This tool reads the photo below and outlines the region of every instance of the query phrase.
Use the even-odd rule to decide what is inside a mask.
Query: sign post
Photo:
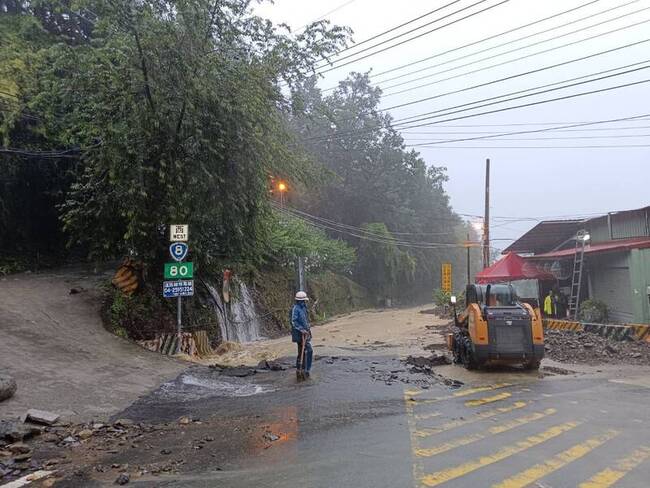
[[[178,340],[176,353],[180,352],[181,347],[182,319],[182,296],[193,296],[194,292],[193,267],[193,263],[184,261],[189,249],[187,243],[189,232],[189,226],[185,224],[174,224],[170,226],[170,239],[171,243],[169,249],[171,258],[176,262],[164,263],[164,270],[163,295],[166,298],[177,298],[177,332]]]

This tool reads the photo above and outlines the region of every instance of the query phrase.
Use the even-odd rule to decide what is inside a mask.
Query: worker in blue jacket
[[[290,313],[291,325],[292,341],[298,345],[298,353],[296,363],[297,375],[298,379],[309,378],[312,363],[313,351],[311,344],[311,333],[308,319],[307,302],[309,299],[307,295],[304,291],[298,291],[295,296],[295,302]]]

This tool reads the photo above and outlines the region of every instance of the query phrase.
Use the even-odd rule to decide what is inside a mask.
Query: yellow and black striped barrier
[[[543,319],[543,325],[545,329],[559,330],[580,331],[584,331],[583,325],[579,322],[563,320],[551,319]]]
[[[592,333],[605,337],[621,341],[629,340],[634,341],[643,341],[650,342],[650,325],[642,324],[628,324],[622,325],[606,324],[584,323],[575,321],[551,319],[543,319],[543,325],[545,329],[556,330],[564,330],[576,332],[581,331]]]
[[[644,324],[627,324],[632,330],[632,337],[636,340],[650,342],[650,325]]]

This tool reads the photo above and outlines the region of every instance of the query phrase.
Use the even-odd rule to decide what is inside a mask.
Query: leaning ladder
[[[576,237],[575,248],[574,261],[572,279],[571,293],[569,305],[569,312],[574,320],[578,320],[581,290],[584,261],[585,244],[584,235],[579,232]]]

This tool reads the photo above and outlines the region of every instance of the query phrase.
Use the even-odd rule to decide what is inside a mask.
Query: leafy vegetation
[[[379,298],[395,297],[405,301],[430,299],[431,290],[439,281],[440,267],[443,262],[453,262],[457,271],[465,268],[465,250],[457,247],[459,240],[465,240],[465,229],[460,219],[451,209],[443,187],[446,177],[443,167],[427,166],[418,153],[405,148],[403,139],[393,126],[391,116],[379,110],[381,91],[371,85],[367,75],[354,73],[326,97],[316,88],[314,79],[308,80],[295,95],[304,110],[291,118],[291,123],[302,144],[322,166],[329,177],[314,190],[301,195],[299,203],[306,211],[346,226],[343,230],[328,230],[329,235],[340,235],[359,250],[355,277]],[[473,252],[473,262],[478,265],[477,254]]]
[[[160,262],[165,255],[166,225],[173,222],[188,222],[193,230],[192,246],[195,258],[201,265],[216,265],[221,256],[255,259],[262,253],[258,246],[263,240],[267,175],[278,172],[291,174],[297,180],[309,179],[309,169],[304,156],[287,143],[293,139],[284,121],[293,108],[279,86],[283,83],[291,90],[318,59],[337,49],[345,40],[346,30],[317,23],[295,37],[250,13],[248,0],[188,0],[173,2],[144,1],[140,2],[93,0],[77,2],[62,0],[47,2],[2,2],[9,13],[2,22],[13,26],[10,51],[25,67],[4,73],[5,84],[17,87],[3,98],[2,138],[5,146],[18,146],[43,156],[35,161],[22,152],[9,155],[4,163],[15,172],[27,167],[38,174],[47,164],[53,172],[71,173],[64,198],[42,203],[30,201],[27,207],[58,210],[71,244],[82,247],[91,258],[103,259],[128,252],[148,262]],[[19,207],[23,204],[11,193],[3,193],[3,207]],[[10,210],[2,226],[15,225],[21,215]],[[56,163],[74,155],[74,164],[58,169]],[[18,140],[25,129],[31,133],[31,140]],[[60,190],[61,185],[46,189],[45,193]],[[24,242],[33,241],[26,229]],[[17,179],[31,182],[28,174]]]
[[[270,258],[274,259],[284,266],[292,267],[298,257],[304,257],[307,271],[315,272],[330,270],[349,274],[356,259],[355,249],[343,240],[329,238],[324,231],[314,227],[299,219],[286,216],[276,216],[269,221],[272,228],[269,234],[268,251]]]
[[[451,208],[443,186],[446,179],[444,166],[428,166],[418,153],[407,149],[389,114],[379,109],[381,91],[370,84],[367,74],[353,73],[325,96],[317,87],[314,66],[346,45],[349,30],[320,21],[295,34],[254,15],[251,0],[26,0],[0,0],[0,145],[0,245],[20,263],[73,257],[100,261],[128,255],[145,263],[146,286],[132,299],[114,297],[111,321],[133,336],[150,336],[149,325],[138,324],[138,316],[159,317],[161,330],[168,326],[168,311],[158,294],[162,263],[167,257],[167,224],[181,222],[191,225],[191,258],[200,277],[219,276],[224,267],[234,267],[240,275],[292,269],[297,256],[304,257],[310,277],[337,273],[358,283],[373,295],[375,303],[390,298],[402,302],[428,300],[439,281],[442,262],[454,263],[455,285],[464,282],[465,250],[457,246],[469,230]],[[290,182],[289,206],[305,213],[291,216],[273,203],[268,184],[275,177]],[[198,304],[190,319],[203,324]],[[326,286],[320,293],[326,303]]]
[[[579,317],[581,321],[592,323],[607,323],[609,319],[609,316],[607,304],[599,300],[589,299],[582,302],[580,305]]]

